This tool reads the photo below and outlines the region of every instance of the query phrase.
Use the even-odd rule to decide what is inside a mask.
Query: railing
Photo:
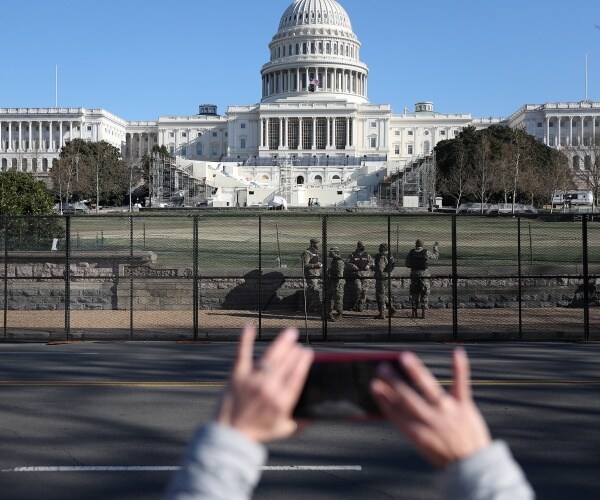
[[[461,216],[347,212],[239,212],[229,213],[194,211],[172,215],[129,214],[122,216],[8,217],[0,218],[0,291],[1,337],[4,341],[25,340],[135,340],[164,339],[173,340],[234,339],[246,322],[256,322],[261,338],[270,338],[283,327],[294,324],[308,340],[415,340],[454,341],[481,340],[597,340],[600,336],[600,292],[595,285],[600,274],[600,228],[596,214],[583,215],[577,220],[547,215],[533,218]],[[375,295],[376,278],[369,272],[359,280],[347,275],[344,297],[345,309],[341,318],[329,321],[327,297],[330,293],[328,247],[337,246],[345,258],[355,249],[357,240],[364,241],[372,258],[382,243],[387,244],[398,265],[385,279],[387,298],[398,312],[385,320],[373,318],[379,310]],[[431,251],[433,241],[440,241],[440,258],[431,262],[429,273],[430,292],[425,319],[411,317],[410,270],[403,267],[404,257],[419,237]],[[311,292],[303,275],[300,255],[314,237],[321,239],[322,273],[317,278],[321,293],[305,310],[305,299]],[[368,287],[361,311],[351,311],[359,285]]]

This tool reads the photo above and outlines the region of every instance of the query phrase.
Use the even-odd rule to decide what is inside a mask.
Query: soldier
[[[416,239],[415,248],[410,250],[405,259],[405,266],[411,269],[410,278],[410,287],[409,291],[411,300],[412,310],[412,317],[417,319],[417,311],[420,305],[422,311],[421,318],[425,318],[425,309],[427,309],[431,283],[428,278],[430,274],[428,270],[428,261],[438,259],[439,255],[439,243],[436,241],[433,246],[433,251],[430,252],[424,248],[425,242],[420,239]]]
[[[306,281],[306,296],[307,306],[310,310],[317,311],[321,310],[320,305],[320,286],[319,279],[321,275],[321,269],[323,266],[320,260],[319,250],[320,240],[315,238],[310,240],[310,247],[303,252],[301,256],[303,267],[304,276]]]
[[[365,246],[362,241],[358,241],[357,246],[355,251],[351,253],[346,261],[346,266],[348,271],[346,279],[352,284],[352,293],[353,303],[352,310],[361,312],[363,309],[368,289],[368,279],[365,279],[370,276],[370,271],[372,260],[370,256],[365,250]]]
[[[375,316],[375,319],[385,319],[385,315],[384,310],[387,305],[389,308],[389,316],[392,317],[396,314],[396,310],[388,299],[388,273],[392,271],[394,267],[394,260],[388,250],[388,246],[386,243],[382,243],[379,247],[379,253],[375,254],[374,263],[375,287],[375,293],[379,314]]]
[[[332,259],[331,265],[329,269],[328,284],[328,320],[333,321],[342,318],[343,310],[344,273],[344,269],[345,265],[339,253],[339,249],[336,247],[330,247],[329,255]],[[333,316],[333,311],[337,311],[337,317]]]

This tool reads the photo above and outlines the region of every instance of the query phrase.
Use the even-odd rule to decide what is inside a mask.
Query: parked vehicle
[[[594,202],[594,197],[592,191],[580,190],[565,191],[556,191],[553,196],[552,203],[553,207],[562,206],[566,207],[577,206],[593,206]]]

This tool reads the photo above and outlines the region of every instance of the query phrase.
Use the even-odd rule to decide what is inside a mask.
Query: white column
[[[18,151],[22,150],[22,123],[20,120],[18,123],[18,142],[17,149]]]
[[[49,151],[54,151],[53,136],[53,124],[52,120],[49,120]]]
[[[4,145],[2,137],[3,127],[3,123],[0,119],[0,151],[4,151]]]
[[[32,130],[32,123],[30,120],[28,123],[28,145],[27,150],[29,151],[33,149]]]
[[[8,124],[8,151],[12,151],[13,150],[12,143],[12,122],[9,121]]]
[[[265,141],[265,145],[267,149],[270,149],[270,138],[269,131],[270,127],[269,118],[265,118]]]
[[[561,118],[559,115],[557,118],[557,126],[558,124],[557,131],[557,141],[556,145],[559,149],[561,145]]]
[[[278,147],[280,150],[283,146],[283,119],[281,118],[278,119],[279,129],[279,142]]]
[[[141,158],[142,156],[142,147],[143,137],[143,133],[139,133],[141,134],[138,134],[138,158]]]
[[[313,117],[312,120],[312,138],[311,149],[314,150],[316,149],[316,117]]]
[[[550,138],[549,140],[550,134],[550,129],[549,125],[550,121],[550,117],[548,116],[546,116],[546,134],[544,143],[548,146],[550,146]]]
[[[61,148],[64,146],[63,129],[63,122],[62,119],[59,123],[59,148]]]
[[[38,127],[39,135],[39,148],[40,150],[44,150],[43,137],[43,122],[41,121],[39,121],[39,129]]]
[[[346,149],[348,149],[350,145],[350,119],[348,118],[346,118]]]
[[[332,121],[331,117],[327,117],[326,120],[327,125],[326,126],[326,149],[329,149],[331,145],[330,139],[331,137],[330,133],[331,127],[331,123]]]
[[[567,145],[571,146],[573,143],[573,133],[573,117],[571,116],[569,116],[569,144]]]
[[[83,139],[83,135],[84,133],[85,123],[83,119],[80,122],[80,139],[84,140]]]
[[[299,127],[298,136],[299,141],[298,150],[302,150],[303,148],[303,118],[301,117],[298,118],[299,123]]]
[[[264,147],[264,131],[263,133],[264,127],[264,119],[261,119],[259,122],[259,149],[262,147]]]
[[[332,117],[332,147],[337,150],[336,128],[336,118],[334,117]]]

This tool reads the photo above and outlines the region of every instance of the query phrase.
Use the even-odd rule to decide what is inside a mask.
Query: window
[[[212,137],[217,137],[217,132],[212,132]]]
[[[196,146],[196,155],[201,156],[203,153],[203,147],[202,143],[197,143]]]
[[[187,156],[187,149],[186,147],[182,147],[181,152],[181,156]]]
[[[454,136],[458,136],[459,134],[459,130],[454,130],[453,132]]]
[[[245,123],[241,123],[240,127],[241,129],[245,129],[246,128],[246,124]]]
[[[211,147],[211,156],[215,157],[216,155],[217,157],[217,145],[215,144],[214,143]]]
[[[377,137],[374,136],[369,138],[370,148],[377,148]]]
[[[187,138],[187,133],[185,132],[183,132],[182,131],[181,136],[185,138],[186,136]]]
[[[174,132],[170,132],[169,135],[169,137],[174,137]]]
[[[409,130],[408,133],[409,136],[412,136],[413,135],[413,131],[411,130]]]
[[[400,136],[400,130],[395,130],[395,134],[396,136]]]
[[[245,138],[241,138],[240,141],[240,149],[246,149],[246,140]]]
[[[87,131],[91,131],[92,130],[92,126],[87,125],[89,126],[87,126]]]
[[[424,135],[428,136],[430,132],[427,130],[425,132],[424,130]]]
[[[542,127],[542,122],[537,122],[537,127],[540,128]]]
[[[395,145],[394,148],[394,154],[399,155],[400,153],[400,147],[399,145]]]
[[[412,155],[413,153],[413,146],[414,145],[411,144],[407,145],[407,153],[408,155]]]
[[[174,155],[175,151],[175,149],[173,145],[172,144],[169,148],[169,151],[171,155]]]
[[[202,132],[198,132],[197,137],[202,137],[203,133],[202,135]]]
[[[377,126],[377,122],[375,121],[371,121],[370,126],[372,128],[376,128]]]
[[[441,130],[440,132],[440,136],[446,136],[446,132],[445,130]]]

